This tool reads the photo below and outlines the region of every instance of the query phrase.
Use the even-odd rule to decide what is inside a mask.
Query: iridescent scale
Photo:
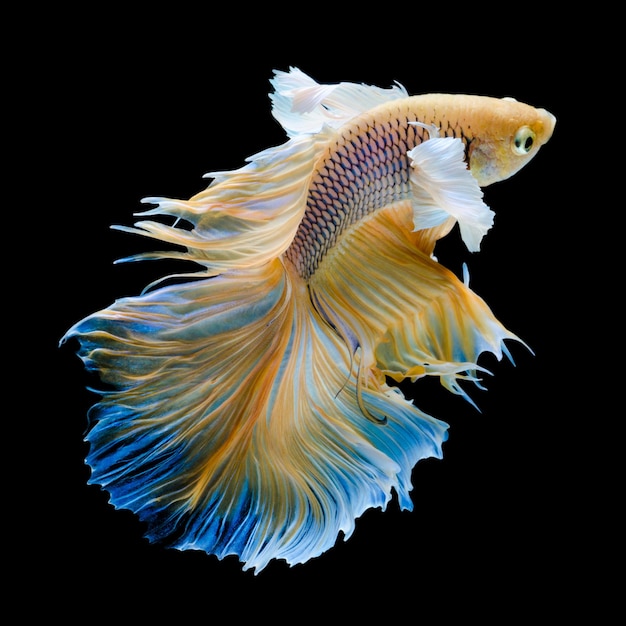
[[[302,277],[308,279],[314,274],[325,254],[336,244],[339,237],[348,227],[374,211],[393,202],[406,198],[409,192],[409,165],[406,152],[422,141],[426,132],[423,128],[411,125],[406,117],[399,115],[382,121],[368,123],[362,119],[351,125],[342,132],[336,144],[328,152],[311,181],[306,212],[286,256],[295,266]]]

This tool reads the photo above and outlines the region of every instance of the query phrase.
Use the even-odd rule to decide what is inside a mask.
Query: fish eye
[[[536,135],[532,129],[528,126],[520,127],[515,134],[514,140],[512,146],[513,151],[517,154],[522,155],[528,154],[531,150],[533,146]]]

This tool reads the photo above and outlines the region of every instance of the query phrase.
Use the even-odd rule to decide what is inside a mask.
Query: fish
[[[508,178],[525,166],[554,134],[555,115],[509,97],[435,93],[412,95],[398,82],[387,88],[352,82],[321,84],[296,67],[272,72],[270,100],[272,115],[285,131],[285,142],[248,157],[239,169],[207,173],[208,187],[187,200],[148,196],[135,224],[112,227],[159,241],[163,250],[136,254],[119,262],[170,259],[188,262],[189,271],[169,275],[77,322],[61,337],[61,346],[72,339],[87,371],[96,373],[102,387],[87,417],[89,482],[107,492],[111,506],[132,511],[144,524],[148,541],[167,548],[202,551],[221,559],[232,555],[256,575],[275,560],[294,566],[316,558],[353,534],[358,518],[371,508],[385,509],[395,493],[399,509],[413,511],[411,472],[420,459],[441,458],[450,425],[420,410],[398,384],[436,376],[444,388],[474,404],[469,392],[489,372],[477,362],[483,352],[512,360],[507,341],[524,342],[497,320],[485,301],[470,289],[466,264],[461,279],[437,261],[435,243],[456,228],[467,250],[475,253],[494,224],[494,211],[485,204],[483,187]]]

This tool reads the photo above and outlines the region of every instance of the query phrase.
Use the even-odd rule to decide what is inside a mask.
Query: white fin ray
[[[324,150],[334,130],[312,136],[295,137],[281,145],[263,151],[249,158],[246,165],[236,170],[212,173],[214,180],[205,190],[186,200],[158,197],[147,197],[142,201],[156,206],[138,213],[139,217],[157,216],[175,218],[172,226],[158,220],[139,220],[133,227],[117,226],[118,230],[141,235],[186,248],[185,258],[206,267],[206,275],[216,275],[229,271],[261,266],[282,254],[291,243],[305,211],[309,181],[320,153]],[[165,251],[136,258],[181,258],[178,251]],[[181,218],[193,226],[190,230],[179,225]]]
[[[414,227],[416,231],[437,226],[452,217],[458,222],[462,238],[468,249],[473,252],[478,251],[483,237],[493,225],[494,213],[483,201],[483,192],[464,161],[464,144],[459,138],[433,137],[417,146],[407,153],[411,163],[410,181],[413,195]]]
[[[392,100],[408,97],[406,89],[399,83],[388,89],[362,84],[343,82],[331,85],[321,85],[297,68],[290,68],[289,72],[275,71],[275,77],[270,81],[275,90],[270,96],[272,103],[272,113],[290,136],[319,132],[325,124],[336,129],[356,116],[374,107]]]

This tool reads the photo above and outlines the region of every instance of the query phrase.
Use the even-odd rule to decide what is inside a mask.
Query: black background
[[[48,613],[61,616],[133,616],[140,620],[171,614],[181,621],[188,615],[211,623],[226,609],[225,619],[321,619],[381,615],[414,623],[430,613],[444,620],[460,609],[465,617],[492,617],[504,624],[514,616],[556,615],[583,602],[589,557],[606,555],[598,534],[580,521],[598,499],[590,474],[602,452],[581,389],[594,384],[594,373],[584,374],[573,333],[592,333],[586,315],[592,304],[579,289],[580,244],[589,234],[575,217],[589,181],[573,165],[573,154],[580,153],[581,119],[572,103],[573,92],[592,88],[584,79],[583,50],[565,51],[543,35],[559,25],[556,17],[538,29],[535,21],[495,21],[486,33],[468,20],[397,14],[392,20],[360,15],[358,21],[308,15],[279,27],[272,18],[252,16],[243,11],[218,17],[197,13],[174,20],[169,13],[131,16],[107,14],[79,17],[74,28],[59,15],[25,74],[33,78],[23,98],[39,110],[31,119],[23,158],[30,185],[21,203],[37,206],[36,225],[43,241],[24,244],[37,258],[36,332],[27,335],[36,344],[37,384],[24,390],[25,451],[29,473],[27,505],[20,509],[19,571],[13,582],[46,595]],[[415,512],[399,512],[394,500],[385,512],[370,510],[361,517],[351,538],[318,558],[293,568],[275,561],[259,574],[242,571],[238,560],[162,549],[142,539],[142,525],[128,511],[115,511],[100,488],[86,485],[86,412],[97,397],[84,388],[92,383],[70,345],[58,349],[58,340],[73,323],[123,296],[135,294],[166,271],[157,263],[112,265],[115,259],[153,247],[150,241],[111,230],[110,224],[131,224],[143,196],[189,197],[205,187],[204,172],[240,167],[247,156],[284,141],[284,133],[271,116],[268,95],[272,70],[297,66],[320,82],[352,81],[388,87],[397,79],[412,93],[453,92],[513,97],[551,111],[559,120],[552,140],[527,167],[510,180],[485,189],[485,198],[498,217],[479,254],[469,255],[454,233],[437,248],[440,260],[457,274],[468,260],[474,290],[488,302],[498,318],[532,348],[534,356],[519,345],[510,345],[517,366],[485,360],[495,375],[485,381],[489,391],[472,393],[482,412],[426,382],[405,389],[420,407],[452,425],[443,460],[420,461],[413,473]],[[26,269],[22,280],[32,287],[33,276]]]

